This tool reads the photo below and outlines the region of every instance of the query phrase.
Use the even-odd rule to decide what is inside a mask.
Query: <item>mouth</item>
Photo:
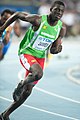
[[[61,17],[61,15],[60,14],[56,14],[55,17],[57,17],[59,20]]]

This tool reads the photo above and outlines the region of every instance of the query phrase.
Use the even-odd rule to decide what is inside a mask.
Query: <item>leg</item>
[[[0,61],[4,58],[3,49],[3,43],[0,43]]]
[[[38,63],[33,64],[30,68],[30,72],[32,72],[27,76],[25,80],[20,82],[17,87],[13,93],[13,97],[14,101],[18,101],[18,100],[20,97],[25,85],[26,85],[35,81],[40,80],[43,74],[43,73],[42,69]]]
[[[14,91],[13,93],[13,97],[14,101],[17,101],[18,100],[20,96],[22,91],[23,91],[23,87],[24,85],[35,81],[35,84],[37,80],[40,80],[43,74],[43,70],[42,70],[44,66],[44,59],[40,59],[33,57],[35,56],[27,55],[23,55],[23,53],[20,57],[20,61],[22,65],[29,73],[26,78],[26,79],[20,82],[17,87]]]
[[[37,81],[41,79],[43,75],[43,71],[41,67],[38,63],[33,64],[30,68],[30,72],[31,72],[24,81],[23,84],[27,84],[32,82]]]
[[[1,61],[4,59],[4,55],[1,51],[0,53],[0,61]]]
[[[2,51],[1,55],[2,53],[1,57],[1,61],[3,59],[7,52],[10,46],[11,42],[9,41],[5,46],[3,43],[3,47],[1,53]]]
[[[42,70],[44,63],[44,59],[40,60],[42,59],[36,61],[34,57],[32,56],[27,55],[27,57],[26,58],[22,58],[23,60],[27,59],[26,62],[25,60],[23,65],[25,69],[30,71],[30,75],[29,73],[28,75],[24,81],[22,81],[20,85],[19,84],[16,90],[16,93],[14,90],[15,96],[15,98],[19,98],[15,100],[14,101],[11,105],[6,111],[5,109],[5,112],[1,114],[0,119],[1,120],[8,120],[10,114],[22,104],[24,103],[24,102],[28,97],[31,93],[32,89],[34,86],[34,81],[41,79],[43,74],[43,70]],[[19,96],[17,94],[18,91],[20,93]],[[28,65],[28,69],[27,67]],[[16,97],[17,95],[18,97]]]
[[[6,111],[2,113],[0,117],[0,120],[9,120],[9,115],[22,104],[24,103],[24,102],[28,97],[31,93],[32,92],[32,88],[35,86],[32,84],[27,84],[29,85],[25,85],[24,88],[24,89],[21,95],[19,100],[18,101],[14,101],[9,108],[5,110]]]

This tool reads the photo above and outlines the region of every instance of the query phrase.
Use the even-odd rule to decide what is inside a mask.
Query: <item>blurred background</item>
[[[62,21],[66,24],[67,30],[65,37],[63,39],[63,49],[61,53],[56,55],[50,55],[47,51],[46,60],[46,65],[43,80],[40,81],[37,85],[41,90],[34,89],[34,91],[32,95],[29,100],[28,100],[24,103],[30,105],[30,110],[28,106],[28,108],[23,108],[24,106],[17,111],[11,116],[11,120],[18,120],[16,119],[22,120],[26,120],[26,116],[28,120],[46,120],[59,120],[80,120],[80,52],[80,4],[80,0],[62,0],[66,5],[66,9],[62,18]],[[15,22],[13,27],[15,35],[14,33],[12,36],[12,43],[6,55],[2,61],[0,61],[0,112],[4,111],[8,105],[9,105],[12,98],[12,92],[17,84],[21,78],[19,78],[24,72],[23,70],[22,72],[22,67],[20,64],[17,51],[18,51],[18,46],[30,24],[19,20]],[[39,15],[46,14],[47,14],[51,11],[49,11],[51,4],[54,0],[0,0],[0,14],[3,10],[8,9],[10,9],[14,11],[24,11],[33,14],[41,14]],[[24,114],[23,116],[22,114],[22,109]],[[47,114],[45,111],[43,110],[47,110]],[[56,116],[55,113],[59,113]],[[70,118],[69,116],[73,117],[74,118]],[[42,91],[46,90],[46,92]],[[51,92],[50,94],[48,93]]]
[[[15,11],[26,11],[32,14],[48,14],[49,12],[49,10],[51,3],[53,0],[0,0],[0,11],[1,13],[4,9],[8,8]],[[66,37],[72,36],[76,36],[80,35],[80,0],[63,0],[61,1],[65,2],[66,6],[66,10],[62,19],[66,25],[67,26],[67,30]],[[28,23],[20,21],[21,27],[25,30],[29,25]]]

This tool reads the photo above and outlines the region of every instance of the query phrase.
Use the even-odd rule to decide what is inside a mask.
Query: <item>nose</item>
[[[60,12],[60,9],[57,9],[57,12]]]
[[[57,12],[59,14],[63,13],[62,12],[62,10],[61,9],[57,9],[56,13]]]

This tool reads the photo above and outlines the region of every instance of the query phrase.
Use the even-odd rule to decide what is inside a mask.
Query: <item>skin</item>
[[[7,21],[6,20],[12,15],[10,14],[6,12],[5,12],[3,16],[1,16],[2,25],[3,24]]]
[[[4,43],[0,44],[0,59],[1,61],[4,57],[4,54],[3,54],[2,50],[5,44],[6,45],[7,45],[10,39],[11,32],[12,30],[12,26],[7,26],[8,28],[6,31],[6,33],[4,37],[3,42]],[[5,12],[1,17],[0,23],[2,24],[0,26],[2,27],[2,25],[4,25],[5,22],[9,19],[12,14],[11,14],[7,12]],[[20,29],[21,31],[20,24],[20,23],[16,21],[14,25],[14,29],[13,27],[14,31],[14,32],[19,38],[21,34],[21,33]],[[3,32],[5,30],[4,28]],[[2,36],[2,31],[1,34]]]
[[[30,22],[33,26],[33,30],[35,31],[38,30],[39,27],[41,23],[41,16],[37,15],[29,15],[28,13],[22,12],[16,12],[13,16],[12,14],[12,18],[11,16],[9,20],[8,18],[8,23],[6,20],[6,22],[0,29],[0,31],[2,31],[13,22],[17,19],[19,18],[20,19],[24,21]],[[47,16],[47,20],[48,22],[51,26],[55,26],[57,23],[59,19],[61,19],[62,16],[65,8],[64,7],[63,5],[56,4],[53,8],[52,10],[51,8],[51,13]],[[55,46],[56,46],[55,51],[57,49],[58,51],[58,46],[60,49],[59,44],[61,44],[61,40],[64,36],[66,32],[66,28],[64,24],[65,23],[63,23],[60,34],[59,35],[56,41]],[[53,42],[51,48],[51,50],[53,46],[54,47],[53,43],[54,44]]]
[[[4,114],[4,117],[8,118],[9,115],[23,103],[28,97],[30,95],[33,88],[34,87],[33,82],[36,80],[40,80],[42,78],[43,74],[42,68],[38,65],[40,64],[33,64],[30,68],[31,74],[27,76],[27,77],[23,82],[22,84],[24,85],[24,90],[22,94],[21,92],[21,96],[19,100],[18,101],[14,101],[11,105],[6,111]],[[39,27],[41,23],[41,16],[37,15],[29,15],[28,13],[22,12],[16,12],[16,13],[12,15],[0,29],[1,32],[8,26],[17,19],[22,19],[20,20],[26,21],[31,23],[33,27],[32,27],[34,31],[38,30]],[[57,24],[58,20],[60,20],[63,14],[65,7],[62,5],[56,4],[52,7],[54,8],[51,8],[50,13],[47,17],[48,24],[52,26],[55,26]],[[66,32],[66,28],[63,22],[62,27],[60,33],[56,41],[52,43],[50,50],[52,54],[58,54],[56,53],[61,52],[62,48],[63,47],[60,47],[62,42],[61,41],[61,40],[65,34]]]
[[[3,40],[3,44],[0,44],[0,59],[1,61],[4,57],[2,50],[4,46],[5,45],[9,42],[10,36],[12,29],[12,27],[10,25],[7,30]],[[2,26],[6,21],[11,15],[10,13],[5,12],[3,16],[1,16],[1,21],[0,19]]]

